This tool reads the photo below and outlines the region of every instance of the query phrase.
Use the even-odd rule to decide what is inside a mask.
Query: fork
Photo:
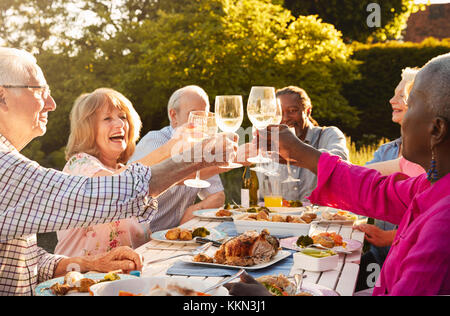
[[[194,256],[203,252],[207,250],[212,244],[212,242],[207,243],[199,247],[194,250],[185,253],[172,256],[151,261],[146,263],[146,265],[148,265],[164,261],[179,257],[189,255]]]
[[[235,274],[212,286],[203,291],[203,293],[211,292],[211,291],[224,285],[230,282],[239,277],[240,277],[241,274],[245,272],[245,269],[242,268]]]

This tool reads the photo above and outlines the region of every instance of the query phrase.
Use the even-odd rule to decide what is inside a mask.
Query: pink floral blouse
[[[147,229],[134,218],[116,221],[111,223],[95,225],[83,228],[77,228],[57,232],[58,242],[55,249],[55,254],[66,255],[64,256],[74,257],[90,255],[94,255],[110,251],[114,248],[121,246],[128,246],[135,249],[149,240],[149,234]],[[91,177],[100,171],[108,171],[113,172],[105,166],[95,157],[84,153],[80,153],[70,158],[62,171],[72,175],[89,176]]]

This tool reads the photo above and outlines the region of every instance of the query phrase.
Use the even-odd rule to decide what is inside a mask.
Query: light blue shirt
[[[204,189],[200,189],[188,187],[184,185],[176,185],[169,189],[157,198],[158,202],[158,210],[150,222],[149,227],[152,232],[159,231],[179,226],[181,220],[186,209],[190,206],[194,204],[197,197],[203,199],[210,195],[224,190],[220,177],[216,175],[206,181],[211,182],[211,187]],[[133,162],[142,158],[166,143],[173,137],[174,130],[170,125],[160,130],[156,131],[151,131],[141,139],[137,145],[134,153],[129,162]]]
[[[317,127],[310,123],[307,132],[304,142],[321,151],[336,155],[347,161],[349,157],[349,152],[346,143],[345,134],[336,127]],[[296,182],[281,184],[281,193],[283,197],[288,200],[302,200],[311,194],[317,186],[317,177],[314,173],[307,169],[290,165],[291,173],[292,177],[302,180],[300,182]],[[273,169],[281,175],[274,177],[269,177],[272,182],[276,181],[275,178],[281,181],[285,180],[289,175],[287,165],[281,164],[274,164]],[[265,179],[267,182],[267,176],[258,173],[258,178],[261,190],[261,184]]]
[[[366,163],[366,165],[386,161],[397,159],[399,157],[400,147],[402,143],[402,138],[398,138],[398,139],[380,146],[374,154],[374,158],[370,161]],[[377,247],[372,244],[370,250],[376,259],[381,266],[384,262],[390,249],[390,246],[384,247]],[[385,231],[389,231],[397,229],[397,225],[388,222],[375,219],[375,225],[381,229]]]
[[[366,165],[375,163],[397,159],[399,155],[400,148],[402,141],[401,137],[391,142],[384,144],[377,149],[372,160],[366,163]]]

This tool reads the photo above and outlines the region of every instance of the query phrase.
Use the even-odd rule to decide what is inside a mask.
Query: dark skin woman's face
[[[429,167],[429,163],[431,159],[431,135],[433,127],[433,121],[434,115],[432,112],[431,107],[427,102],[427,92],[426,88],[427,82],[426,77],[423,73],[419,73],[408,100],[408,110],[404,117],[402,127],[402,135],[403,139],[402,154],[408,160],[419,164],[426,169]]]

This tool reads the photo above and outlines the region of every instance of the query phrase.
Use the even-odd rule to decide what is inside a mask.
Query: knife
[[[220,247],[222,244],[221,242],[214,240],[213,240],[206,238],[200,237],[196,237],[195,239],[196,243],[201,244],[206,244],[204,243],[212,242],[212,245],[216,247]]]

